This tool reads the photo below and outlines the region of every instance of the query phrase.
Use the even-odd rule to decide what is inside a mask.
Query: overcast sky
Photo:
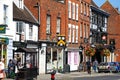
[[[114,8],[119,8],[119,12],[120,10],[120,0],[109,0],[111,4],[112,4]],[[107,0],[93,0],[99,7]]]

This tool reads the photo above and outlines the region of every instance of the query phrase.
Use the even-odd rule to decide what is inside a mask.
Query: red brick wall
[[[31,12],[32,10],[33,15],[36,16],[37,19],[38,17],[37,9],[33,8],[33,7],[37,2],[38,1],[40,5],[40,20],[39,35],[39,40],[46,40],[46,16],[48,12],[51,16],[52,21],[51,24],[52,28],[51,29],[52,34],[50,34],[54,37],[56,34],[56,19],[58,15],[58,13],[60,13],[61,21],[61,35],[66,35],[66,39],[68,39],[68,23],[71,23],[75,25],[78,25],[78,30],[80,30],[81,21],[84,24],[88,25],[89,26],[90,26],[89,17],[90,16],[85,16],[80,13],[80,1],[78,0],[71,0],[71,2],[73,2],[79,5],[79,10],[78,8],[79,12],[78,10],[79,14],[79,20],[77,21],[73,20],[69,20],[68,17],[68,0],[65,0],[65,4],[63,4],[59,3],[54,0],[23,0],[25,1],[25,5],[30,9]],[[81,41],[80,38],[80,32],[78,31],[78,42],[77,46],[76,44],[71,44],[72,47],[79,47]],[[81,0],[88,4],[90,4],[91,0]]]
[[[120,47],[120,21],[119,23],[120,19],[120,16],[118,15],[120,15],[116,9],[107,1],[106,0],[106,4],[105,2],[101,7],[103,10],[107,11],[110,15],[108,19],[108,42],[110,38],[111,39],[115,39],[116,45],[115,44],[116,48],[115,53],[116,54],[115,58],[116,56],[115,60],[120,61],[120,49],[119,51]]]
[[[66,23],[64,22],[66,22],[65,19],[65,14],[66,16],[65,8],[66,10],[65,4],[59,3],[54,0],[40,0],[38,1],[40,5],[40,20],[39,35],[39,40],[46,40],[46,16],[48,12],[50,16],[51,14],[51,33],[52,31],[51,36],[52,37],[56,36],[56,24],[57,20],[56,22],[58,15],[59,15],[61,19],[61,35],[65,35],[66,28],[65,30]],[[25,5],[29,8],[36,17],[36,19],[38,14],[37,13],[37,9],[36,9],[32,7],[37,1],[33,0],[23,0],[25,1]]]

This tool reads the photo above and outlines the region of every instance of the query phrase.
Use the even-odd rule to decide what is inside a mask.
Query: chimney
[[[118,11],[120,9],[118,8],[114,8]]]

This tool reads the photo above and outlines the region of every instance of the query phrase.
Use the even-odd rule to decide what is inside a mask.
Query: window
[[[81,2],[81,13],[83,13],[83,7],[82,9],[83,5],[83,2]]]
[[[33,25],[30,24],[29,27],[29,39],[33,39],[32,38],[33,34],[32,36],[33,32]]]
[[[82,28],[83,24],[81,22],[80,29],[80,36],[82,39],[82,30],[83,26]]]
[[[75,3],[72,3],[72,19],[75,19]]]
[[[107,17],[105,17],[105,22],[104,26],[106,33],[107,31]]]
[[[68,24],[68,37],[70,43],[71,41],[71,24]]]
[[[46,52],[46,62],[49,63],[51,62],[51,48],[47,47]]]
[[[50,18],[51,18],[48,14],[47,16],[47,25],[46,30],[46,34],[50,34]]]
[[[4,5],[4,24],[7,24],[8,22],[8,15],[7,17],[8,11],[8,6],[6,5]]]
[[[87,5],[87,16],[89,16],[89,5]]]
[[[68,1],[68,17],[71,18],[71,1]]]
[[[78,20],[78,4],[76,4],[76,20]]]
[[[86,38],[89,38],[89,33],[90,29],[89,31],[89,25],[86,25]]]
[[[72,43],[76,42],[75,41],[75,25],[72,25]]]
[[[56,30],[57,34],[60,34],[60,25],[61,19],[59,18],[57,18],[57,26]]]
[[[84,24],[84,38],[86,38],[86,24]]]
[[[86,2],[84,5],[84,15],[86,15]]]
[[[56,0],[56,1],[61,3],[65,3],[65,0]]]
[[[76,26],[76,43],[78,43],[78,26]]]
[[[17,26],[16,31],[17,33],[21,33],[24,32],[23,22],[17,22]]]

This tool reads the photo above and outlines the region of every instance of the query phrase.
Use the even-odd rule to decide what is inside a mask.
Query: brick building
[[[59,68],[64,68],[64,65],[69,64],[70,66],[70,71],[78,70],[79,62],[83,62],[83,54],[85,53],[80,52],[79,53],[79,48],[80,44],[80,42],[82,46],[86,46],[86,43],[88,43],[89,35],[89,29],[90,23],[89,19],[90,15],[89,9],[90,11],[90,4],[91,0],[52,0],[23,0],[25,1],[25,5],[29,8],[29,10],[33,12],[33,13],[40,22],[39,33],[39,39],[40,51],[39,49],[40,55],[39,57],[40,63],[39,65],[40,73],[48,73],[51,69],[55,68],[55,69],[59,70]],[[57,36],[60,35],[65,36],[66,40],[66,48],[57,46]],[[39,11],[33,7],[37,2],[40,9],[39,10]],[[38,12],[39,14],[40,20],[38,17]],[[80,55],[78,54],[80,53]]]
[[[119,29],[120,25],[120,21],[119,23],[120,19],[120,13],[117,8],[114,8],[108,0],[101,6],[101,10],[102,9],[106,11],[110,14],[108,21],[108,43],[111,44],[111,41],[114,46],[115,44],[115,49],[111,57],[112,60],[110,61],[120,61],[120,42],[119,44],[120,40],[120,27]]]
[[[39,67],[40,73],[49,73],[49,71],[53,69],[53,68],[57,70],[60,68],[64,69],[63,68],[63,58],[64,48],[62,47],[57,46],[57,36],[60,35],[65,36],[66,34],[66,30],[67,32],[66,27],[67,23],[66,22],[66,8],[65,1],[49,0],[23,0],[25,1],[25,5],[29,8],[40,22],[39,33],[39,43],[40,47],[39,52],[40,56],[39,54],[39,60],[40,62]],[[36,10],[35,7],[32,7],[36,5],[37,2]],[[38,16],[38,12],[39,14],[39,16]],[[40,17],[41,18],[37,18],[39,17]]]

